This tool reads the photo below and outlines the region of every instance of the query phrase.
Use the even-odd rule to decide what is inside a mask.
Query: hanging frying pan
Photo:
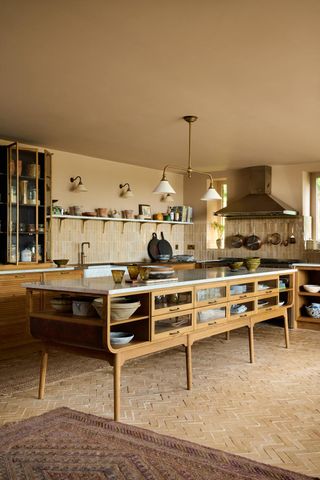
[[[281,236],[280,234],[276,232],[276,233],[271,234],[270,239],[270,243],[273,245],[279,245],[281,242]]]
[[[245,240],[243,236],[239,234],[238,234],[231,237],[231,247],[234,248],[239,248],[243,246]]]
[[[245,246],[250,250],[257,250],[261,248],[262,244],[261,240],[258,236],[253,234],[253,235],[248,236],[245,240]]]
[[[159,241],[156,233],[153,233],[152,235],[152,239],[149,241],[148,246],[147,248],[149,257],[154,261],[156,261],[158,258],[159,254],[159,250],[158,245]]]
[[[164,239],[164,235],[162,231],[161,233],[161,238],[158,242],[158,246],[159,254],[162,255],[169,255],[171,259],[173,251],[171,245],[168,241]]]

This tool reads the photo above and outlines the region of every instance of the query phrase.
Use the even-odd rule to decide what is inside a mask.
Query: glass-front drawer
[[[250,314],[255,313],[255,301],[253,300],[247,300],[249,301],[244,301],[230,304],[230,316],[232,319],[237,318],[250,316]]]
[[[281,306],[279,300],[279,296],[278,294],[276,295],[270,295],[262,297],[257,299],[257,307],[258,313],[264,311],[268,311],[273,310],[279,306]]]
[[[227,296],[227,291],[226,284],[211,284],[205,287],[201,286],[196,287],[195,294],[195,300],[196,306],[209,305],[225,301]]]
[[[193,311],[185,311],[187,312],[182,312],[176,315],[166,315],[153,318],[153,328],[152,335],[153,339],[178,335],[187,331],[191,331],[193,328]]]
[[[229,293],[231,300],[236,299],[240,299],[250,297],[254,295],[255,293],[255,283],[253,282],[237,282],[239,283],[234,283],[230,284],[229,291]]]
[[[197,327],[212,325],[223,323],[227,322],[227,308],[226,304],[222,304],[215,306],[211,306],[199,309],[197,309],[196,314],[196,323]]]
[[[152,292],[152,315],[161,315],[166,313],[177,312],[192,308],[193,306],[193,291],[192,287],[187,289],[163,290],[155,292]]]
[[[268,294],[269,293],[274,293],[277,289],[278,291],[278,277],[268,277],[263,279],[262,279],[257,282],[257,294],[264,293]]]

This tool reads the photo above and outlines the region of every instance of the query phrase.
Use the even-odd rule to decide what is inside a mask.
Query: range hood
[[[248,194],[237,200],[232,201],[225,207],[215,212],[215,215],[233,218],[272,217],[280,217],[297,216],[298,212],[293,209],[285,203],[271,195],[271,166],[258,166],[242,169],[244,185],[248,185]]]

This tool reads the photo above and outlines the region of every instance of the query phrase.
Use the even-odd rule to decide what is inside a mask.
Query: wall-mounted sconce
[[[125,190],[121,190],[120,196],[124,198],[126,198],[133,197],[134,195],[130,187],[129,183],[124,183],[126,184],[120,184],[119,187],[120,189],[124,189],[126,187],[128,188]]]
[[[73,185],[73,191],[78,192],[87,192],[88,190],[82,182],[82,180],[80,176],[75,176],[77,177],[72,177],[71,176],[70,181]],[[73,183],[77,180],[79,180],[79,183],[77,184]]]
[[[167,203],[173,203],[174,201],[174,199],[170,193],[166,194],[165,194],[161,196],[161,201]]]

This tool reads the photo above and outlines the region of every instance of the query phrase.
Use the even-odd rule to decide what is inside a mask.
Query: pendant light
[[[167,179],[166,174],[167,170],[172,170],[181,171],[187,174],[187,178],[191,178],[193,172],[194,173],[204,175],[208,177],[210,182],[208,190],[204,194],[200,199],[204,201],[215,200],[221,199],[221,197],[215,189],[213,182],[213,178],[211,174],[207,172],[198,171],[193,169],[191,165],[191,129],[192,123],[196,121],[199,117],[192,115],[187,115],[182,118],[189,124],[189,141],[188,164],[188,168],[183,168],[178,166],[172,165],[166,165],[163,170],[162,178],[158,185],[153,191],[153,193],[165,195],[172,194],[176,193],[172,187]]]

